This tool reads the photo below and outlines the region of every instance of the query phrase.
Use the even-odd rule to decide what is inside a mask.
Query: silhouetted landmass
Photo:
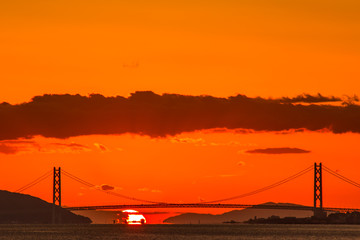
[[[266,218],[256,218],[246,221],[246,223],[257,224],[360,224],[360,212],[354,212],[350,213],[335,213],[329,214],[329,216],[319,219],[320,218],[309,217],[305,218],[287,217],[282,218],[278,216],[273,215],[273,216]]]
[[[309,217],[313,215],[313,211],[299,210],[290,210],[268,209],[247,208],[240,210],[235,210],[221,214],[216,215],[210,214],[187,213],[165,219],[163,223],[184,224],[195,224],[199,223],[204,224],[218,224],[226,222],[234,223],[239,222],[243,222],[255,217],[260,218],[265,218],[269,217],[273,215],[278,215],[282,217],[290,216],[297,217]],[[270,202],[259,205],[271,205],[294,206],[302,206],[298,205],[289,203],[275,203]]]
[[[18,193],[9,192],[9,191],[0,190],[0,223],[3,224],[17,223],[18,224],[48,224],[52,222],[52,215],[53,205],[45,201],[35,197]],[[57,207],[57,210],[61,212],[62,223],[69,224],[87,224],[92,223],[90,219],[81,215],[77,215],[65,209]]]
[[[131,133],[156,137],[161,137],[199,130],[216,128],[233,129],[243,129],[259,131],[280,131],[294,129],[299,131],[308,130],[313,131],[326,129],[335,133],[353,132],[360,133],[360,105],[353,104],[359,100],[356,96],[345,101],[342,106],[321,105],[317,103],[338,102],[342,99],[335,97],[325,97],[319,94],[314,96],[308,95],[302,95],[292,98],[267,99],[258,97],[252,98],[242,95],[220,98],[209,96],[190,96],[175,94],[165,94],[159,95],[149,91],[132,93],[130,97],[105,97],[99,94],[94,94],[87,96],[64,94],[66,95],[46,95],[34,97],[30,102],[14,105],[7,103],[0,103],[0,140],[6,140],[22,138],[30,138],[37,135],[46,137],[65,138],[75,136],[95,134],[116,134]],[[0,144],[0,148],[5,148],[1,152],[13,153],[17,150]]]

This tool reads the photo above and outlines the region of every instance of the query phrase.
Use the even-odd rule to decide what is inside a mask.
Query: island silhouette
[[[0,190],[0,224],[52,224],[52,216],[53,204],[47,202],[39,198],[28,195],[6,191],[4,190]],[[73,213],[63,208],[56,206],[58,211],[61,215],[61,223],[66,224],[89,224],[92,222],[89,218],[79,215]]]

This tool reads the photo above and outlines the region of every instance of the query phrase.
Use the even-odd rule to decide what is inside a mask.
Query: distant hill
[[[0,224],[19,223],[26,223],[47,224],[52,222],[52,204],[38,198],[28,195],[1,190],[0,191]],[[79,224],[81,223],[88,224],[92,221],[88,218],[83,216],[77,215],[67,210],[62,208],[58,208],[61,213],[62,223],[66,223]]]
[[[202,224],[220,224],[220,223],[233,221],[238,222],[243,222],[248,220],[251,218],[267,218],[274,215],[281,217],[296,217],[300,218],[309,217],[313,215],[313,211],[291,210],[267,209],[246,208],[241,210],[235,210],[221,214],[215,215],[209,214],[187,213],[165,219],[163,223],[183,224],[187,224],[191,223],[196,224],[200,222]],[[288,203],[276,203],[268,202],[260,205],[267,205],[271,204],[299,206],[299,205]]]

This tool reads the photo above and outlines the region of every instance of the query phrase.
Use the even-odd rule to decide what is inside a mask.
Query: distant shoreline
[[[335,213],[329,214],[329,215],[322,218],[310,217],[302,218],[290,217],[286,217],[282,218],[278,216],[273,216],[266,218],[259,218],[249,219],[249,220],[244,222],[244,223],[253,224],[334,224],[338,225],[353,224],[359,224],[360,226],[360,212],[352,212],[350,213]],[[224,222],[227,223],[236,223],[231,221],[229,222]]]

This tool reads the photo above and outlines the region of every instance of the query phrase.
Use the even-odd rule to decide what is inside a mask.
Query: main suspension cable
[[[241,198],[257,194],[263,192],[281,185],[286,183],[299,177],[307,173],[312,170],[313,170],[313,166],[310,166],[305,169],[291,176],[273,184],[267,186],[250,192],[235,196],[227,198],[211,201],[201,202],[204,203],[215,203],[227,201]]]
[[[20,193],[36,185],[41,182],[47,178],[51,176],[51,171],[49,171],[47,172],[41,176],[31,182],[20,188],[15,191],[15,192]]]
[[[323,166],[324,170],[334,176],[356,187],[360,188],[360,183],[358,183],[338,173],[325,166]]]
[[[145,202],[149,203],[158,204],[162,202],[148,201],[150,200],[141,199],[124,195],[106,190],[106,191],[99,188],[95,185],[84,180],[62,169],[62,173],[73,180],[78,182],[88,187],[93,188],[101,192],[118,197],[136,201]]]

